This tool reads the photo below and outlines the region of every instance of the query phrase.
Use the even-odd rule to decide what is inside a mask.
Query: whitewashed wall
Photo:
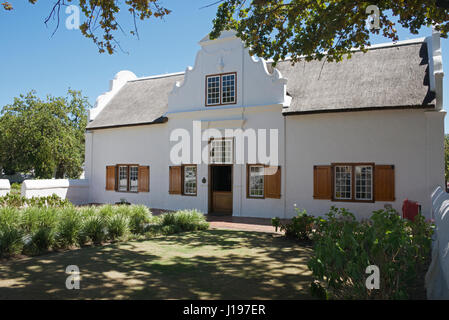
[[[27,198],[38,197],[46,197],[55,194],[62,198],[70,201],[74,204],[79,205],[88,203],[89,187],[88,180],[51,179],[48,179],[46,180],[26,180],[22,183],[21,192],[22,196]]]
[[[376,111],[352,112],[290,116],[286,117],[287,189],[286,217],[290,217],[294,214],[293,205],[306,209],[310,214],[321,215],[327,212],[332,205],[349,209],[360,218],[368,218],[374,210],[382,209],[385,204],[390,204],[400,213],[404,199],[416,200],[421,204],[424,215],[430,218],[430,195],[435,186],[444,186],[444,157],[443,153],[444,123],[445,112],[425,112],[421,110],[383,110]],[[328,200],[313,200],[313,165],[329,165],[338,162],[370,162],[395,166],[395,202],[358,203],[346,202],[335,202]]]
[[[426,276],[427,299],[449,299],[449,194],[445,192],[440,186],[433,191],[431,199],[432,201],[432,212],[436,227],[432,251],[432,261]]]
[[[8,194],[10,191],[10,183],[8,179],[0,179],[0,196],[4,196]]]
[[[206,38],[200,41],[201,48],[198,54],[193,68],[187,68],[183,82],[175,85],[168,98],[168,123],[111,129],[94,130],[86,133],[86,179],[91,181],[89,202],[100,203],[114,203],[124,198],[132,203],[140,203],[155,208],[175,209],[182,208],[196,208],[204,212],[208,212],[208,164],[198,164],[198,196],[169,195],[168,190],[170,162],[170,150],[174,143],[170,141],[170,134],[174,129],[184,128],[192,134],[192,121],[200,121],[203,128],[279,129],[279,157],[282,173],[281,199],[247,199],[246,194],[246,165],[235,164],[233,171],[233,215],[238,216],[290,218],[294,215],[294,204],[314,215],[321,215],[327,212],[332,205],[348,208],[360,218],[369,217],[373,210],[382,209],[386,203],[400,211],[404,199],[416,200],[421,204],[425,215],[429,216],[431,207],[429,195],[436,186],[444,184],[443,140],[444,136],[444,112],[417,110],[389,110],[282,116],[282,107],[289,104],[290,100],[285,91],[286,81],[279,72],[268,73],[265,62],[252,59],[240,41],[232,32],[225,32],[217,41],[210,41]],[[368,203],[335,202],[313,199],[313,165],[328,165],[334,162],[373,162],[377,164],[391,164],[395,166],[396,188],[396,201],[389,203],[382,202]],[[150,165],[150,193],[128,193],[105,190],[106,166],[118,164]],[[237,103],[233,105],[205,107],[205,75],[237,71]],[[207,182],[202,183],[203,176]]]

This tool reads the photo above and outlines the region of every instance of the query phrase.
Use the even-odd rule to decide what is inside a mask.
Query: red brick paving
[[[206,219],[210,224],[210,229],[228,229],[246,231],[252,231],[261,232],[274,233],[283,234],[279,230],[276,232],[274,227],[271,224],[271,219],[269,218],[238,217],[232,216],[206,215]],[[171,210],[168,210],[152,208],[151,211],[153,215],[159,215],[167,212],[171,212]]]

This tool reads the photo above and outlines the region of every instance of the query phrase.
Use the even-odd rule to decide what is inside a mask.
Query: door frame
[[[233,196],[233,181],[234,165],[232,164],[209,164],[208,167],[209,187],[208,185],[208,214],[214,214],[213,205],[213,181],[214,177],[213,176],[213,172],[212,168],[215,167],[221,167],[226,166],[231,167],[231,193],[232,205],[230,214],[232,217],[233,211],[233,203],[234,205]]]

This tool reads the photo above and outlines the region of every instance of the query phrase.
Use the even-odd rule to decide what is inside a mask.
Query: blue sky
[[[125,53],[118,51],[115,55],[99,54],[96,46],[88,39],[84,38],[78,30],[67,30],[64,25],[66,14],[62,11],[63,22],[58,31],[51,37],[56,23],[45,26],[44,21],[51,9],[51,1],[41,0],[34,6],[25,1],[9,0],[16,8],[10,12],[0,11],[0,107],[13,102],[13,98],[34,89],[41,98],[48,94],[56,96],[65,95],[68,88],[81,90],[93,105],[97,96],[109,90],[109,82],[119,70],[132,70],[138,77],[158,74],[184,71],[187,66],[193,65],[196,53],[199,48],[198,41],[210,31],[216,10],[216,6],[202,8],[214,2],[210,0],[178,0],[164,1],[165,6],[173,11],[163,21],[154,19],[138,23],[140,40],[130,35],[119,34],[118,38]],[[430,28],[423,28],[418,36],[398,27],[400,40],[409,39],[431,35]],[[443,64],[449,63],[449,39],[442,39]],[[131,21],[126,13],[119,17],[121,24],[127,32],[131,29]],[[444,80],[445,110],[449,100],[449,79]],[[388,42],[389,40],[378,36],[372,38],[372,43]],[[447,116],[445,130],[449,133],[449,120]]]

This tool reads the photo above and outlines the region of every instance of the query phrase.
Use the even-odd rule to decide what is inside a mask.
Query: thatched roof
[[[168,96],[176,81],[182,81],[184,75],[170,75],[170,76],[135,80],[127,82],[104,108],[95,119],[87,125],[87,129],[95,129],[124,126],[139,125],[164,122],[168,119],[162,116],[166,113],[168,104]]]
[[[435,108],[434,93],[429,90],[429,62],[426,41],[422,41],[372,48],[367,53],[355,52],[351,58],[338,63],[331,63],[324,61],[299,62],[293,66],[290,61],[279,62],[276,66],[287,80],[287,94],[292,97],[291,105],[283,110],[283,115],[331,112],[399,108]],[[124,85],[94,120],[88,124],[87,129],[94,129],[166,122],[165,115],[168,104],[168,96],[176,82],[183,80],[184,74],[176,74],[129,81]]]
[[[370,49],[367,53],[355,52],[351,58],[338,63],[322,61],[301,62],[292,66],[289,61],[278,63],[276,67],[281,72],[282,76],[288,79],[287,86],[287,92],[292,98],[291,106],[283,110],[284,114],[318,113],[324,112],[348,111],[383,108],[433,108],[435,104],[434,94],[429,89],[429,62],[426,42],[416,43]]]

